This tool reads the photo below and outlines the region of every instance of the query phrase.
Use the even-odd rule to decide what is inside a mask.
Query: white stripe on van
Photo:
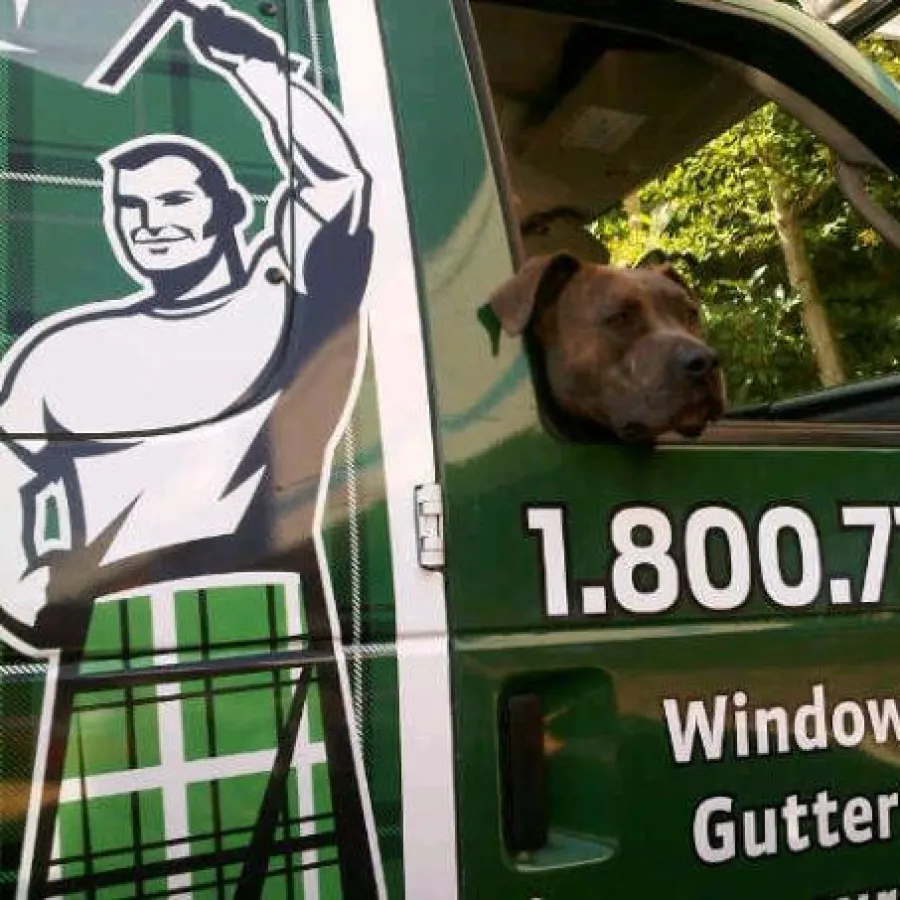
[[[398,643],[398,672],[400,696],[403,847],[406,896],[443,900],[457,897],[456,824],[447,618],[443,576],[417,566],[413,499],[415,486],[435,481],[435,459],[423,341],[407,211],[386,68],[375,3],[370,0],[330,0],[331,15],[345,117],[361,158],[370,169],[373,184],[372,229],[377,236],[368,302],[387,492]]]

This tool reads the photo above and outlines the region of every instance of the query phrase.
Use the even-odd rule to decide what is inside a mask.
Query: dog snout
[[[695,343],[681,345],[676,354],[677,363],[688,378],[693,381],[700,382],[704,380],[718,368],[720,360],[718,354],[706,345]]]

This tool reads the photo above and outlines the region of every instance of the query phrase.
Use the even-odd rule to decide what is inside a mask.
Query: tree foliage
[[[656,180],[647,184],[592,226],[596,237],[608,246],[614,263],[634,265],[650,250],[659,249],[683,262],[682,269],[693,281],[702,299],[710,339],[723,355],[732,405],[764,402],[816,390],[823,384],[821,359],[804,324],[804,301],[790,277],[775,219],[772,189],[780,189],[799,225],[805,253],[849,382],[900,371],[900,253],[885,245],[879,236],[855,213],[834,182],[832,151],[773,103],[763,105]],[[900,76],[900,58],[894,44],[869,40],[862,49],[889,74]],[[887,179],[875,191],[887,206],[900,209],[900,185]]]

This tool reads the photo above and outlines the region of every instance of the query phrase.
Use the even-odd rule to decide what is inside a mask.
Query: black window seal
[[[502,215],[509,241],[514,267],[518,268],[526,258],[515,207],[514,196],[499,124],[495,113],[489,80],[477,34],[477,30],[472,13],[470,0],[452,0],[458,30],[477,103],[477,108],[490,162],[495,178]]]

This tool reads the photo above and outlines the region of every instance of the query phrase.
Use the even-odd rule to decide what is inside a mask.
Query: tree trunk
[[[839,349],[836,343],[809,258],[797,211],[788,200],[783,183],[774,172],[770,172],[769,179],[770,194],[775,215],[775,225],[785,258],[790,284],[800,298],[803,322],[812,347],[820,379],[823,385],[827,387],[841,384],[847,381]]]

